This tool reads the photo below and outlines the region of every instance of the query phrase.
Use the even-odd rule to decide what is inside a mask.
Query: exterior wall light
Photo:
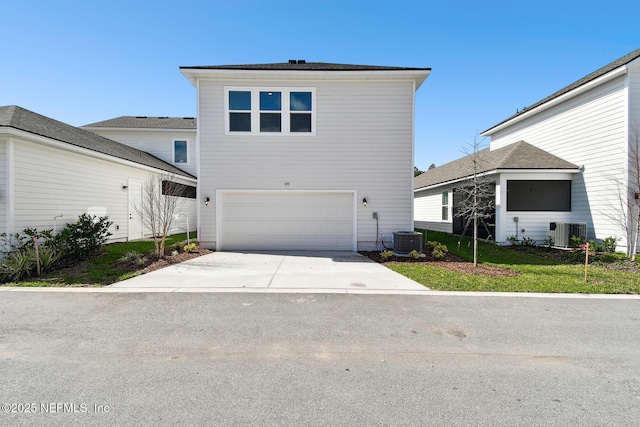
[[[210,199],[211,198],[207,197],[205,199],[204,205],[205,203],[205,206],[209,206],[210,204]]]
[[[363,206],[367,207],[365,206],[367,206],[367,201],[366,197],[362,199]]]

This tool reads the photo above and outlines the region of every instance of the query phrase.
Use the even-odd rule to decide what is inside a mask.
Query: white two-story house
[[[198,121],[195,152],[198,178],[199,240],[203,246],[223,250],[374,250],[380,234],[413,229],[414,102],[416,91],[430,73],[430,69],[316,63],[293,60],[285,63],[246,65],[181,67],[182,74],[197,88]]]

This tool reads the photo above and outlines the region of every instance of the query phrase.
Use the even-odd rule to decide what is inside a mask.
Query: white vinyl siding
[[[142,151],[148,152],[164,161],[177,167],[192,175],[197,176],[195,141],[196,135],[196,130],[151,130],[141,129],[119,130],[113,130],[106,128],[91,128],[90,131]],[[187,163],[174,163],[174,141],[179,140],[187,141]]]
[[[615,214],[615,207],[618,201],[613,182],[626,179],[626,127],[628,106],[627,99],[626,76],[621,76],[562,103],[493,134],[491,141],[491,149],[497,149],[522,140],[579,166],[585,165],[584,173],[573,176],[572,189],[572,204],[571,221],[589,223],[588,237],[602,239],[609,236],[624,236],[608,216]]]
[[[123,188],[130,178],[142,181],[148,180],[153,175],[149,170],[126,165],[16,138],[14,150],[14,182],[15,196],[13,209],[15,217],[15,229],[8,232],[17,232],[29,227],[41,229],[52,229],[55,223],[57,232],[67,223],[76,221],[79,215],[88,211],[105,212],[113,224],[110,230],[112,234],[110,241],[127,240],[128,206],[128,190]],[[194,199],[188,199],[184,213],[189,215],[191,224],[196,223],[196,203]],[[186,219],[186,214],[176,224],[172,232],[183,232]],[[61,214],[62,218],[54,220],[54,217]],[[192,180],[184,183],[196,185]]]
[[[201,197],[214,197],[216,189],[302,190],[355,190],[359,201],[365,196],[368,201],[367,207],[357,204],[357,233],[358,249],[376,247],[376,220],[371,217],[373,212],[378,212],[380,231],[384,233],[412,229],[413,135],[413,81],[377,82],[314,81],[301,84],[300,88],[315,87],[316,109],[316,136],[311,138],[306,134],[282,136],[278,134],[253,137],[246,135],[225,135],[225,86],[240,86],[230,82],[218,82],[204,79],[199,81],[199,143],[201,168],[199,177]],[[201,208],[201,241],[210,246],[216,245],[216,214],[213,208]]]
[[[452,199],[451,188],[447,187],[441,187],[436,189],[424,190],[415,192],[414,207],[414,217],[415,227],[421,228],[433,231],[438,231],[452,233],[452,228],[451,207]],[[448,220],[442,220],[442,195],[443,191],[447,191],[449,195]]]

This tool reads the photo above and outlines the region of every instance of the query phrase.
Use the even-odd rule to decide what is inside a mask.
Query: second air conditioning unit
[[[569,223],[551,222],[549,228],[549,234],[554,242],[554,246],[561,247],[569,247],[571,243],[571,238],[574,237],[580,238],[582,241],[586,241],[587,237],[587,223]]]

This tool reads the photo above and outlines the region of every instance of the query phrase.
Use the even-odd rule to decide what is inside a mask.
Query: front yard
[[[640,271],[637,263],[625,262],[620,256],[598,257],[588,267],[588,281],[584,281],[584,255],[557,252],[540,249],[501,247],[490,243],[479,242],[480,269],[475,269],[471,263],[472,257],[471,240],[463,237],[458,248],[459,237],[437,232],[429,232],[428,240],[445,244],[451,253],[465,262],[465,266],[461,271],[459,262],[452,260],[429,262],[400,262],[396,261],[384,262],[385,266],[418,282],[432,289],[452,291],[539,292],[582,293],[627,294],[640,294]]]
[[[83,261],[70,267],[44,274],[40,277],[31,277],[16,282],[2,284],[6,286],[37,287],[97,287],[104,286],[173,264],[201,255],[211,251],[200,251],[196,253],[185,252],[181,249],[186,239],[186,233],[167,236],[166,248],[174,247],[177,253],[172,254],[170,249],[166,256],[159,259],[153,256],[154,244],[151,240],[136,241],[104,245],[100,254],[93,258]],[[195,233],[190,233],[191,238],[195,239]]]

